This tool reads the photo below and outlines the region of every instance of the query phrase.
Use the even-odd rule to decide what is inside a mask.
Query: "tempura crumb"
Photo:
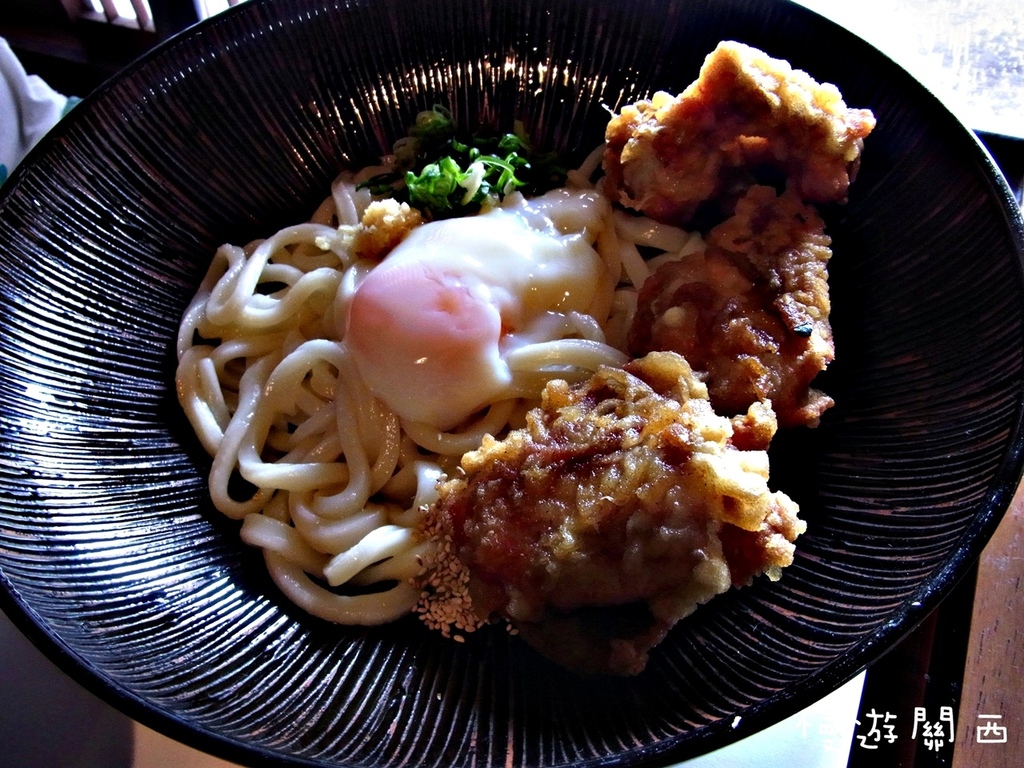
[[[367,207],[359,224],[341,224],[331,237],[317,237],[315,245],[325,251],[332,251],[341,256],[353,256],[358,259],[380,261],[392,250],[414,229],[424,222],[422,216],[418,210],[391,198],[371,202]]]
[[[401,242],[409,232],[424,222],[419,211],[404,202],[400,203],[391,197],[383,200],[371,202],[363,214],[355,244],[355,253],[356,257],[378,260],[382,258]]]
[[[463,633],[470,634],[490,622],[478,617],[474,611],[469,589],[469,573],[464,564],[455,554],[451,537],[444,532],[439,518],[434,507],[428,507],[420,527],[421,534],[435,544],[431,554],[423,560],[423,569],[416,583],[423,590],[414,611],[429,629],[438,631],[445,637],[460,642],[466,641]]]

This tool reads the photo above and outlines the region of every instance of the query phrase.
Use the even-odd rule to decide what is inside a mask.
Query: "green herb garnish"
[[[534,151],[521,122],[515,122],[514,132],[494,135],[481,133],[468,137],[459,137],[451,113],[441,106],[418,114],[409,134],[394,145],[394,170],[373,177],[360,185],[376,195],[394,197],[420,210],[428,220],[471,214],[495,205],[512,192],[519,191],[528,196],[539,194],[564,184],[567,172],[558,162],[555,153],[540,154]]]

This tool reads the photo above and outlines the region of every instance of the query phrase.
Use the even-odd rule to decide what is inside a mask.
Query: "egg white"
[[[558,190],[530,201],[514,195],[507,205],[476,216],[432,222],[416,228],[360,282],[348,304],[344,340],[368,389],[402,418],[450,430],[488,404],[509,397],[513,376],[503,357],[504,341],[524,329],[542,326],[538,321],[548,315],[586,314],[607,302],[602,297],[615,283],[592,244],[610,211],[606,200],[595,192]]]

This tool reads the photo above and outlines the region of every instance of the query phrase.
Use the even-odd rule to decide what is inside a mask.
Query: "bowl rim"
[[[975,514],[950,557],[934,570],[910,599],[879,628],[813,674],[776,695],[760,700],[731,722],[722,718],[681,739],[667,738],[665,744],[630,753],[630,765],[647,768],[663,768],[737,742],[791,716],[857,676],[927,618],[974,565],[1006,513],[1024,476],[1024,393],[1022,389],[1008,434],[1006,451]],[[330,763],[279,752],[255,743],[245,743],[223,735],[162,708],[113,680],[73,649],[25,602],[5,572],[0,568],[0,610],[56,667],[99,699],[144,726],[191,747],[225,760],[253,767],[289,765],[322,768]],[[1024,214],[989,150],[965,121],[893,59],[852,32],[796,0],[758,0],[785,8],[785,13],[803,13],[815,18],[814,24],[828,28],[830,34],[856,40],[920,87],[919,95],[957,131],[956,139],[982,173],[991,199],[997,203],[1016,250],[1018,271],[1024,276]],[[257,8],[271,8],[276,0],[250,0],[201,21],[162,40],[78,101],[65,117],[32,148],[0,187],[0,214],[21,183],[69,130],[123,81],[139,70],[242,14],[255,14]],[[618,755],[576,763],[580,766],[607,767],[624,765]],[[356,0],[334,8],[344,14],[349,8],[383,3],[398,6],[398,0]]]

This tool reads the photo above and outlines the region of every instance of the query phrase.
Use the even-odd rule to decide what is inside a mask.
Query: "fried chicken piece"
[[[643,284],[629,338],[630,353],[639,356],[653,350],[670,350],[683,354],[694,368],[705,373],[712,403],[719,412],[729,415],[744,413],[755,401],[770,401],[781,426],[817,425],[821,415],[834,401],[810,385],[834,358],[827,268],[831,242],[817,213],[789,191],[778,196],[771,187],[755,186],[738,202],[735,215],[708,232],[706,252],[661,265]]]
[[[736,196],[760,178],[759,170],[771,169],[771,176],[783,174],[787,184],[802,200],[815,203],[844,202],[858,165],[864,139],[876,123],[870,110],[848,108],[836,86],[818,83],[807,74],[742,43],[724,41],[706,58],[698,79],[677,97],[658,92],[652,99],[624,107],[607,125],[604,164],[608,194],[616,201],[665,223],[687,225],[704,203],[718,203],[726,216]]]
[[[450,536],[453,552],[469,571],[468,590],[478,616],[500,615],[509,620],[527,642],[559,663],[584,673],[637,674],[645,667],[649,652],[677,621],[729,587],[746,585],[761,573],[775,580],[794,557],[793,541],[805,529],[793,500],[768,488],[768,456],[764,450],[741,450],[733,444],[734,422],[712,412],[706,388],[684,359],[675,353],[653,353],[620,369],[602,368],[590,380],[574,385],[554,380],[545,389],[541,406],[529,412],[527,426],[500,440],[490,438],[463,459],[464,476],[443,483],[435,511]],[[776,429],[770,407],[760,403],[734,423],[745,442],[765,447]]]

